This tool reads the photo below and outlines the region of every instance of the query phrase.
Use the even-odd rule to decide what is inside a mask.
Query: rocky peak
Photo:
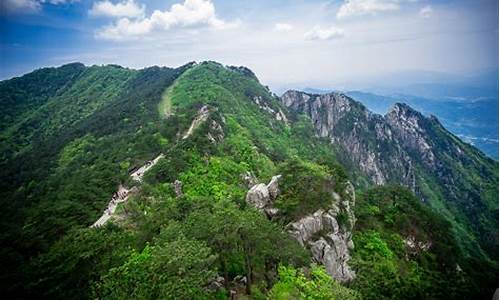
[[[403,103],[397,103],[393,105],[385,116],[385,118],[388,122],[390,124],[397,127],[400,126],[404,126],[408,128],[412,128],[419,131],[423,131],[421,129],[429,120],[419,112],[415,110],[408,105]]]
[[[385,116],[385,120],[391,127],[396,134],[398,142],[411,153],[419,155],[424,163],[431,169],[435,169],[435,155],[433,151],[433,144],[429,130],[431,120],[427,118],[406,104],[396,103]]]
[[[287,107],[288,107],[295,111],[299,110],[299,108],[303,107],[304,104],[308,102],[311,97],[309,94],[302,92],[294,90],[289,90],[282,95],[281,98],[282,103]]]
[[[369,115],[368,111],[359,103],[341,93],[335,92],[324,94],[310,94],[303,92],[291,90],[282,95],[281,100],[284,105],[297,113],[305,113],[310,116],[317,131],[317,135],[321,137],[331,137],[331,132],[336,126],[339,121],[345,117],[351,115]]]

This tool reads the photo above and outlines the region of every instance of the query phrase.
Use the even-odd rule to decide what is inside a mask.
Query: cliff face
[[[469,145],[464,143],[445,129],[434,116],[426,117],[405,104],[395,104],[385,116],[372,113],[358,102],[340,93],[333,93],[318,95],[295,91],[287,91],[281,98],[282,103],[295,113],[308,115],[314,126],[317,136],[328,139],[339,148],[337,156],[347,164],[351,165],[372,182],[376,184],[395,183],[406,186],[416,193],[421,199],[446,216],[455,226],[457,231],[472,233],[480,243],[482,249],[474,249],[475,242],[467,238],[464,247],[473,252],[477,251],[482,255],[488,254],[494,258],[498,244],[497,233],[498,221],[496,214],[498,207],[496,196],[498,192],[498,178],[497,163]]]
[[[355,198],[355,192],[352,184],[347,183],[342,197],[334,191],[330,191],[334,200],[326,209],[318,209],[314,213],[308,214],[290,223],[286,226],[289,235],[299,242],[300,245],[310,250],[312,256],[315,261],[325,266],[327,272],[335,279],[342,282],[348,282],[354,279],[356,274],[348,264],[351,258],[350,251],[354,250],[354,244],[352,240],[352,231],[354,227],[356,219],[354,214]],[[272,218],[280,215],[280,210],[274,207],[274,202],[280,193],[279,181],[282,175],[273,176],[270,182],[266,185],[262,183],[254,184],[247,193],[246,198],[247,203],[265,213],[268,218]]]
[[[296,91],[289,91],[281,97],[282,102],[295,112],[307,114],[311,119],[319,137],[327,138],[333,143],[345,150],[344,159],[352,163],[375,184],[383,184],[389,182],[393,178],[399,178],[403,184],[415,190],[414,183],[414,176],[411,163],[407,155],[398,141],[393,135],[393,129],[382,116],[372,113],[359,103],[344,95],[337,93],[318,95],[312,95]]]

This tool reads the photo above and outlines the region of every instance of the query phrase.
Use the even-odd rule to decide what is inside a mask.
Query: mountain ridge
[[[350,154],[346,159],[352,164],[361,166],[360,171],[370,178],[372,182],[379,185],[389,182],[396,182],[408,187],[423,199],[436,208],[440,206],[443,196],[453,203],[463,198],[471,200],[483,194],[483,189],[478,186],[472,188],[470,181],[458,185],[455,181],[461,179],[451,174],[451,160],[456,161],[458,169],[473,168],[480,174],[487,169],[483,179],[498,178],[496,173],[497,163],[473,147],[462,142],[444,128],[435,116],[426,117],[406,104],[396,103],[384,116],[372,113],[360,103],[341,93],[311,94],[291,90],[282,95],[281,100],[287,107],[299,113],[304,112],[310,116],[315,127],[318,136],[329,138],[332,143],[340,144],[344,152]],[[428,176],[432,176],[434,182],[439,182],[444,188],[436,194],[424,190]],[[488,218],[495,221],[495,205]],[[456,186],[470,186],[469,190],[461,191]],[[498,246],[493,243],[491,253],[493,258],[496,254],[494,249]],[[451,212],[441,209],[442,213],[453,216]],[[491,197],[489,203],[495,203],[495,197]],[[480,236],[485,232],[481,231],[475,235]],[[475,189],[472,195],[467,194]],[[497,228],[494,223],[491,228]],[[418,169],[423,168],[423,173]],[[447,159],[449,164],[444,163]]]
[[[341,293],[345,299],[405,298],[409,295],[430,299],[465,298],[488,294],[494,283],[496,263],[480,254],[469,256],[479,243],[471,238],[471,249],[458,246],[462,237],[436,204],[446,205],[442,198],[429,199],[425,205],[406,189],[390,185],[374,186],[373,181],[380,183],[402,183],[439,193],[445,184],[418,168],[441,168],[435,161],[444,157],[457,173],[444,174],[453,179],[458,174],[498,181],[481,155],[465,147],[463,156],[484,162],[484,174],[473,168],[463,171],[454,156],[443,156],[447,148],[459,144],[433,119],[420,120],[402,104],[386,117],[371,113],[359,103],[344,95],[313,96],[307,101],[297,101],[294,95],[286,106],[246,68],[225,66],[215,62],[189,63],[177,69],[154,67],[137,70],[122,69],[116,66],[86,67],[75,82],[47,98],[43,106],[24,109],[27,117],[3,123],[9,130],[0,131],[2,213],[2,258],[7,271],[0,280],[8,292],[51,299],[121,298],[132,295],[145,298],[174,297],[181,299],[212,297],[228,298],[230,289],[243,296],[264,294],[271,297],[304,293],[302,280],[317,287],[330,298]],[[114,217],[100,228],[88,228],[101,214],[119,184],[140,190],[115,207]],[[356,274],[347,287],[337,283],[313,262],[326,265],[329,272],[347,264]],[[138,183],[129,174],[159,154],[163,154]],[[10,87],[11,80],[0,83],[0,96],[25,91],[25,86]],[[496,206],[486,201],[490,196],[479,195],[476,201],[493,207],[479,207],[478,212],[488,212]],[[273,198],[263,213],[250,204]],[[403,136],[409,133],[422,139],[418,144],[404,143]],[[292,224],[303,246],[291,238],[286,224]],[[378,144],[386,147],[391,155],[381,156],[374,150]],[[27,80],[26,85],[42,89],[45,81]],[[169,100],[169,115],[159,108],[164,98]],[[477,197],[473,179],[465,178],[471,193]],[[248,194],[267,188],[268,198]],[[463,218],[455,221],[468,230],[469,220]],[[407,149],[423,152],[426,156],[418,157]],[[175,257],[178,264],[165,261],[164,257]],[[346,189],[351,181],[357,189]],[[359,161],[350,159],[358,152]]]

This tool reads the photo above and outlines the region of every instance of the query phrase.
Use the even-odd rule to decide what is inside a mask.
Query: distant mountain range
[[[405,88],[400,88],[400,93],[390,92],[394,90],[387,90],[378,89],[379,92],[388,94],[378,94],[373,92],[358,90],[346,91],[345,94],[361,102],[370,110],[379,114],[385,114],[394,103],[405,103],[426,115],[435,115],[446,128],[466,142],[475,146],[492,158],[498,160],[499,155],[498,122],[499,101],[494,87],[471,87],[467,88],[456,85],[426,84],[418,84]],[[310,88],[305,88],[305,92],[322,94],[334,91]],[[404,93],[404,91],[419,94],[419,96]],[[456,96],[443,96],[447,94]],[[461,93],[462,97],[457,96]],[[420,95],[429,95],[427,97]]]

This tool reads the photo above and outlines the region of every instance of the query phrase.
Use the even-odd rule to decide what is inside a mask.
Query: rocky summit
[[[357,101],[341,93],[313,94],[292,90],[278,97],[262,84],[251,70],[209,61],[172,68],[156,66],[138,70],[113,65],[87,66],[79,63],[40,69],[25,75],[0,82],[0,171],[2,294],[6,299],[449,299],[490,299],[498,284],[498,164],[449,132],[434,116],[425,116],[405,104],[395,104],[386,115],[373,114]]]

